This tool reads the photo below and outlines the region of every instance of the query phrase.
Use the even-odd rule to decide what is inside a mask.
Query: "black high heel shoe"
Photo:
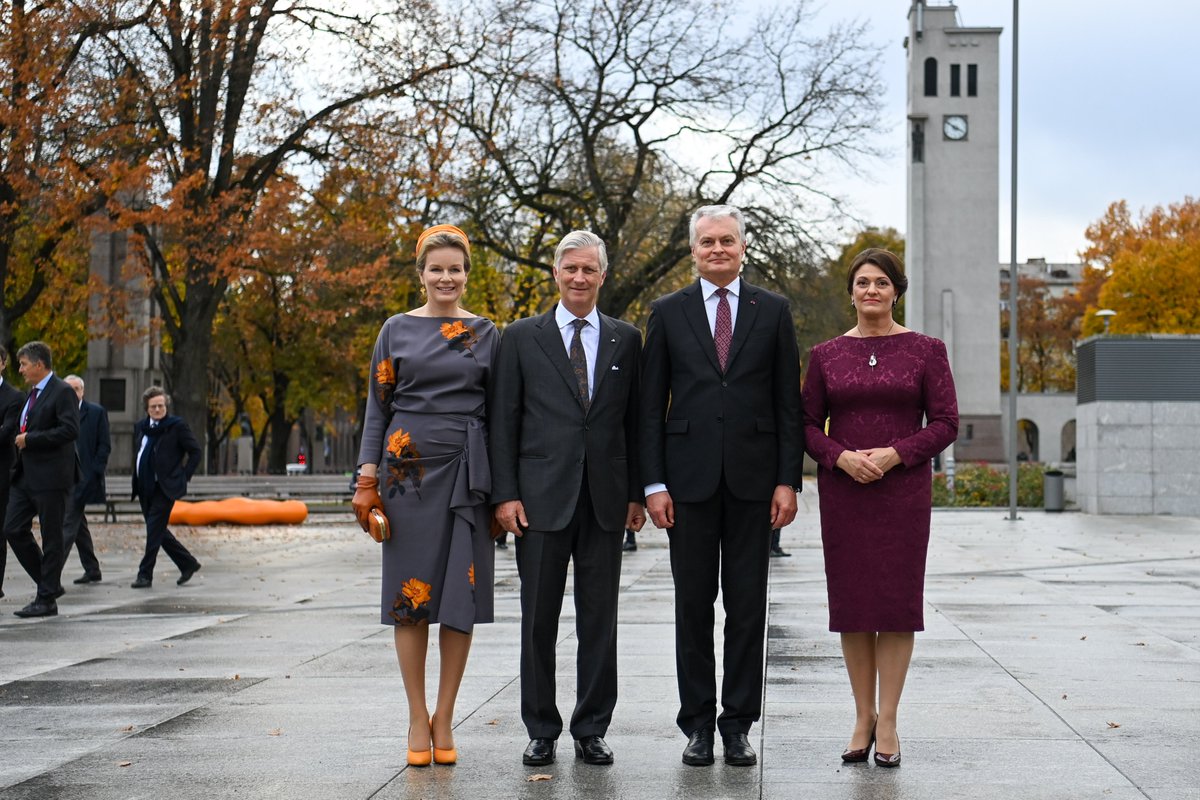
[[[867,761],[875,741],[875,726],[873,724],[867,746],[861,749],[846,749],[841,756],[844,763],[863,763]]]
[[[897,735],[897,751],[893,754],[887,754],[876,751],[874,755],[874,760],[876,765],[881,767],[890,768],[899,767],[901,764],[901,755],[899,747],[899,739]]]

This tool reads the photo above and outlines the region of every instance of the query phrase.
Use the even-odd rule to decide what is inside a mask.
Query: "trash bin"
[[[1044,502],[1044,511],[1049,512],[1063,512],[1065,503],[1064,498],[1064,473],[1060,470],[1051,469],[1044,472],[1043,480]]]

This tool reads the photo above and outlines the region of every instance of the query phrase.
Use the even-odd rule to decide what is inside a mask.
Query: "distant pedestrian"
[[[781,557],[789,557],[792,555],[788,552],[783,550],[781,546],[781,530],[777,528],[772,530],[770,552],[770,556],[774,558]]]
[[[8,351],[0,345],[0,599],[5,595],[2,589],[7,557],[8,546],[3,534],[3,525],[7,510],[11,480],[11,473],[16,458],[15,439],[20,427],[20,418],[26,396],[10,382],[2,378],[8,362]]]
[[[64,524],[64,561],[69,555],[73,546],[77,547],[84,574],[73,581],[76,585],[101,582],[101,571],[85,512],[85,505],[106,502],[106,469],[111,450],[110,430],[107,412],[101,405],[84,401],[85,383],[79,376],[72,374],[63,379],[74,391],[79,401],[79,414],[80,426],[76,446],[81,472],[81,480],[77,483],[66,512]]]
[[[43,617],[57,615],[57,600],[64,592],[60,582],[63,560],[63,523],[66,506],[78,475],[74,442],[78,433],[78,414],[76,397],[69,387],[52,372],[52,350],[43,342],[26,343],[18,352],[19,370],[31,389],[20,413],[19,431],[14,440],[17,453],[3,533],[20,563],[37,585],[37,594],[34,600],[15,614],[22,617]],[[43,544],[40,549],[32,533],[32,518],[37,515]]]
[[[175,502],[185,496],[188,482],[199,466],[201,450],[196,438],[182,418],[168,414],[170,398],[161,387],[152,386],[142,394],[147,416],[134,426],[135,469],[132,479],[133,494],[140,502],[146,525],[146,548],[132,588],[149,588],[152,584],[158,550],[163,549],[182,573],[176,583],[183,586],[201,568],[201,564],[168,529],[169,518]]]

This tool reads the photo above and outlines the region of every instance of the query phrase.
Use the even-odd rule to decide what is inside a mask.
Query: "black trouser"
[[[674,502],[675,524],[669,531],[671,564],[675,590],[675,629],[677,674],[680,702],[677,723],[685,734],[718,727],[722,734],[747,733],[761,714],[764,641],[770,532],[770,503],[739,500],[730,493],[723,479],[714,497],[695,503]],[[714,622],[719,582],[725,610],[722,709],[718,719],[715,675]]]
[[[22,566],[37,585],[37,601],[42,602],[53,602],[57,593],[61,590],[61,574],[64,556],[63,524],[64,512],[71,490],[30,491],[23,476],[10,487],[9,501],[4,526],[4,536]],[[40,548],[32,532],[32,518],[37,515],[43,544]]]
[[[77,547],[80,559],[85,575],[97,578],[101,576],[100,566],[95,553],[94,545],[85,513],[85,504],[82,499],[72,496],[69,502],[64,521],[64,566],[73,546]]]
[[[622,531],[602,529],[595,518],[585,478],[573,517],[565,529],[553,532],[528,530],[516,539],[516,560],[521,581],[521,714],[530,738],[558,738],[564,725],[555,700],[555,670],[558,629],[569,562],[574,560],[577,649],[577,698],[569,729],[574,739],[606,734],[617,699],[617,603],[620,582]]]
[[[175,500],[169,497],[155,484],[153,491],[140,490],[139,497],[146,524],[146,547],[145,554],[139,565],[138,577],[151,581],[160,547],[168,555],[181,572],[196,568],[199,563],[189,551],[176,538],[168,528],[168,522]]]

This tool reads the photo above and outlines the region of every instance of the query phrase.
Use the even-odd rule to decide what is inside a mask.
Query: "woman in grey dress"
[[[490,475],[485,446],[485,390],[499,340],[494,324],[459,307],[470,267],[469,243],[465,233],[451,225],[437,225],[423,232],[417,243],[417,267],[427,302],[417,309],[388,318],[380,331],[370,362],[370,386],[359,458],[360,472],[352,507],[365,531],[368,513],[381,507],[390,523],[391,537],[382,543],[382,623],[394,626],[395,646],[409,706],[408,764],[455,763],[452,727],[455,701],[467,661],[474,624],[492,622],[494,549],[489,534]],[[428,714],[425,671],[429,624],[440,623],[441,672],[435,713]]]

